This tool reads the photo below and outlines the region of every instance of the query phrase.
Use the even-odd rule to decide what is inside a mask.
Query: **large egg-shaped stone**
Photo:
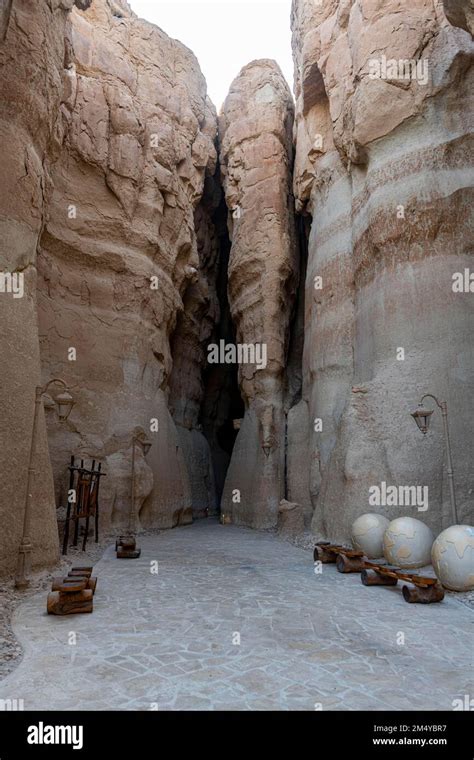
[[[467,525],[453,525],[444,530],[434,541],[431,554],[432,562],[435,572],[443,586],[453,591],[466,591],[474,589],[474,527]]]
[[[389,520],[384,516],[374,513],[365,513],[356,519],[352,525],[351,532],[352,543],[355,549],[362,551],[369,558],[379,558],[383,556],[383,536],[389,524]]]
[[[402,568],[417,568],[431,564],[431,550],[434,539],[432,531],[422,522],[411,517],[400,517],[390,522],[384,534],[383,543],[384,555],[388,562]]]

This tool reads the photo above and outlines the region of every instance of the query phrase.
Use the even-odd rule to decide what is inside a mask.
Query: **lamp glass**
[[[64,391],[55,398],[58,410],[58,415],[60,420],[63,421],[67,420],[71,412],[74,402],[73,398],[68,391]]]
[[[424,435],[428,430],[429,426],[430,418],[433,413],[433,410],[427,410],[421,405],[415,412],[411,414],[420,430]]]

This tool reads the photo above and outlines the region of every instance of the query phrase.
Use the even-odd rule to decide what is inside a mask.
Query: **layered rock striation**
[[[460,523],[472,521],[472,444],[474,432],[470,403],[474,389],[472,270],[472,182],[473,0],[294,0],[292,14],[296,104],[276,62],[264,59],[247,64],[233,82],[219,119],[207,95],[206,84],[193,52],[155,26],[137,18],[125,0],[13,0],[0,8],[0,129],[4,167],[0,191],[0,333],[2,396],[0,403],[0,574],[13,572],[22,535],[36,385],[60,377],[68,384],[76,402],[66,423],[57,421],[54,387],[41,405],[32,457],[31,532],[34,565],[53,564],[59,556],[56,507],[66,507],[69,455],[103,463],[100,530],[127,528],[132,502],[137,510],[136,527],[169,528],[222,511],[238,524],[296,532],[309,527],[319,536],[348,542],[352,520],[364,512],[419,517],[437,533],[452,522],[441,415],[436,407],[429,433],[423,437],[409,415],[426,391],[448,403]],[[374,486],[428,489],[422,504],[369,501]]]
[[[153,442],[147,458],[137,446],[138,463],[146,477],[142,489],[138,476],[135,500],[141,526],[170,527],[192,520],[193,489],[187,468],[196,469],[184,431],[196,428],[200,393],[200,352],[206,339],[206,324],[217,318],[212,279],[216,251],[206,250],[206,236],[212,238],[212,223],[201,204],[206,176],[211,180],[216,168],[216,113],[206,94],[206,84],[193,53],[155,26],[136,18],[125,3],[112,5],[105,0],[95,0],[89,11],[73,11],[68,32],[58,153],[52,176],[54,187],[40,244],[39,316],[44,377],[61,374],[77,389],[77,402],[66,427],[58,425],[51,413],[49,424],[51,453],[56,476],[58,500],[64,499],[64,450],[72,450],[80,457],[102,459],[111,476],[105,480],[101,502],[104,527],[126,523],[132,499],[118,484],[130,482],[132,441],[137,428]],[[208,451],[202,440],[199,467],[210,467]],[[181,434],[177,429],[168,405],[170,392]],[[173,357],[180,380],[171,383]]]
[[[155,26],[137,18],[124,0],[84,2],[41,2],[32,4],[20,1],[4,6],[0,18],[1,124],[6,176],[1,188],[2,271],[24,274],[24,298],[0,293],[3,397],[1,418],[2,524],[0,571],[14,569],[22,531],[35,386],[60,376],[70,387],[76,403],[67,423],[59,423],[53,401],[57,387],[45,398],[49,451],[42,407],[33,461],[34,473],[32,532],[34,564],[54,563],[58,555],[56,506],[66,506],[69,455],[102,463],[101,530],[127,527],[131,503],[132,439],[147,437],[153,445],[148,455],[136,444],[135,503],[141,526],[170,527],[192,520],[192,511],[216,507],[209,447],[199,429],[198,412],[203,394],[204,347],[219,313],[215,288],[218,252],[212,214],[220,201],[216,147],[217,118],[195,55]]]
[[[472,266],[472,119],[473,42],[458,12],[458,26],[452,26],[444,12],[451,3],[427,0],[403,1],[294,0],[292,18],[296,90],[296,156],[294,182],[297,210],[312,217],[307,270],[303,397],[307,410],[307,445],[312,457],[308,496],[314,511],[312,526],[315,533],[346,541],[353,518],[374,508],[369,502],[369,487],[381,484],[429,487],[429,505],[380,504],[378,511],[392,518],[405,514],[420,518],[436,531],[452,523],[441,416],[436,408],[429,435],[422,437],[410,416],[423,393],[431,392],[448,402],[460,522],[472,520],[472,479],[471,446],[474,430],[469,408],[474,378],[472,293],[453,290],[453,276]]]

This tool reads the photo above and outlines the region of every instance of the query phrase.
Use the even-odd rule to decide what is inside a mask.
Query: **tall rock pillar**
[[[291,191],[293,103],[288,87],[276,63],[269,60],[258,60],[244,67],[231,86],[220,121],[220,155],[224,188],[229,212],[232,245],[230,254],[228,294],[232,317],[236,328],[237,346],[253,347],[265,361],[245,361],[243,350],[239,367],[239,383],[246,410],[234,448],[223,494],[222,511],[233,515],[234,522],[257,527],[270,527],[276,525],[279,500],[283,496],[284,430],[283,392],[290,319],[297,281],[298,265],[294,229],[293,200]]]

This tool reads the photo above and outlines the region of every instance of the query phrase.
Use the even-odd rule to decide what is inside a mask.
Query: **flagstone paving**
[[[98,583],[93,614],[63,617],[47,616],[44,592],[22,603],[15,613],[13,627],[26,652],[15,671],[0,683],[0,699],[23,699],[25,709],[238,710],[428,709],[451,710],[453,700],[474,695],[472,660],[473,612],[452,596],[435,605],[410,605],[403,601],[400,588],[365,588],[357,575],[340,575],[333,565],[324,566],[322,574],[315,574],[311,553],[277,539],[274,535],[202,520],[194,525],[140,538],[142,553],[140,560],[117,560],[112,545],[95,567]]]

